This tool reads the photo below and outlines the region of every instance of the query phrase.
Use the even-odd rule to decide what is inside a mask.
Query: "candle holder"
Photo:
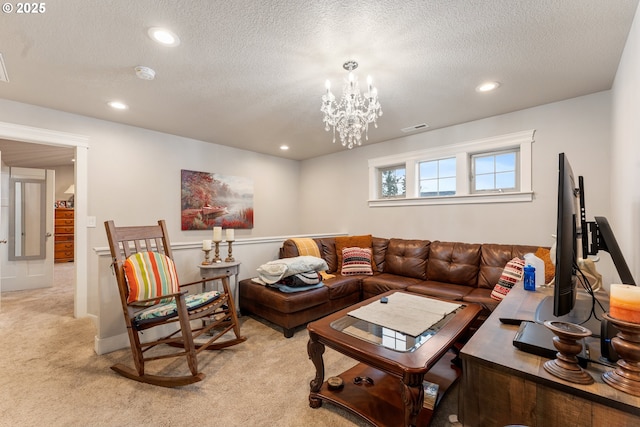
[[[582,350],[582,344],[577,340],[593,335],[591,331],[581,326],[572,323],[557,321],[545,321],[544,325],[556,335],[553,339],[554,347],[559,351],[556,355],[556,359],[545,362],[543,366],[546,371],[555,376],[570,382],[585,385],[594,383],[594,379],[585,371],[578,364],[577,354]]]
[[[233,262],[236,260],[233,258],[232,251],[232,246],[233,240],[228,240],[228,256],[225,260],[225,262]]]
[[[215,247],[215,249],[213,263],[218,263],[222,262],[222,261],[219,255],[219,248],[220,242],[218,241],[214,241]]]
[[[623,392],[636,396],[640,396],[640,324],[623,321],[612,317],[608,313],[604,313],[603,317],[617,327],[619,331],[617,335],[611,341],[612,345],[620,358],[615,369],[604,373],[602,377],[607,384]]]
[[[211,260],[209,259],[209,255],[211,251],[212,250],[207,250],[203,249],[204,255],[204,260],[202,261],[202,265],[208,265],[212,264]]]

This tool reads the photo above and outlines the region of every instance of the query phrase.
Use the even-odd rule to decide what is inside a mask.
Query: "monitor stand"
[[[554,297],[550,296],[545,297],[539,304],[536,310],[536,314],[535,319],[538,324],[548,320],[557,320],[577,324],[589,329],[594,337],[600,337],[601,333],[601,321],[603,318],[602,314],[608,311],[609,303],[607,298],[603,299],[598,297],[598,299],[604,308],[604,311],[596,302],[595,309],[598,319],[593,316],[589,317],[591,312],[592,304],[592,296],[584,292],[578,290],[574,307],[569,314],[557,317],[553,315]]]

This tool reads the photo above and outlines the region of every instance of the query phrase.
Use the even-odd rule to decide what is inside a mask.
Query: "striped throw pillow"
[[[372,258],[372,253],[370,248],[350,247],[342,249],[342,260],[341,275],[373,275],[372,264],[371,262]]]
[[[142,300],[153,298],[177,292],[179,291],[179,285],[175,265],[171,259],[165,255],[157,252],[140,252],[132,255],[125,260],[124,265],[124,270],[129,291],[127,302],[132,303]],[[149,305],[156,303],[150,302]]]
[[[515,284],[522,279],[523,276],[524,260],[516,257],[509,261],[506,265],[498,282],[494,287],[491,293],[491,298],[500,301],[504,298]]]

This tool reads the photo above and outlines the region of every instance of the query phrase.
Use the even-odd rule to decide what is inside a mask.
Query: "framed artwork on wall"
[[[251,179],[243,177],[229,176],[213,173],[185,170],[181,170],[181,218],[182,230],[202,230],[211,229],[215,226],[220,226],[224,228],[241,229],[253,229],[253,183]]]

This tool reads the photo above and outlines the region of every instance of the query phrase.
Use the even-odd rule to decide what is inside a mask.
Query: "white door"
[[[10,244],[0,243],[0,288],[2,292],[50,287],[53,285],[54,247],[53,229],[54,225],[55,171],[51,170],[24,168],[11,168],[3,166],[1,171],[0,194],[0,242],[10,242],[13,237],[10,233],[10,210],[15,208],[11,204],[10,184],[13,170],[13,178],[43,180],[45,184],[45,204],[44,208],[45,216],[44,227],[38,228],[38,233],[45,239],[44,246],[44,259],[34,259],[28,256],[24,259],[9,260]],[[29,221],[28,214],[25,220]]]

